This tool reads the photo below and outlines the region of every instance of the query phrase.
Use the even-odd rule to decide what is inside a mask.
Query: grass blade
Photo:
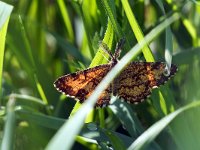
[[[59,6],[62,15],[61,15],[63,18],[64,23],[66,28],[68,32],[70,42],[73,43],[75,39],[74,36],[72,25],[70,21],[70,20],[67,8],[65,5],[64,0],[59,0],[57,1],[58,5],[58,8]]]
[[[196,102],[191,103],[179,109],[163,118],[159,121],[157,122],[147,130],[139,137],[136,139],[128,149],[129,150],[133,150],[131,149],[138,150],[139,150],[143,148],[148,145],[151,141],[153,141],[158,134],[173,120],[179,115],[184,112],[195,107],[199,107],[200,105],[200,101],[196,101]]]
[[[101,0],[103,4],[109,18],[112,24],[114,30],[119,38],[122,38],[123,36],[122,31],[117,21],[116,17],[116,13],[113,12],[115,12],[113,8],[115,7],[113,2],[115,1],[113,1]]]
[[[2,94],[1,90],[2,78],[3,64],[4,56],[5,40],[6,35],[7,31],[8,21],[9,23],[9,18],[13,8],[12,6],[7,4],[0,1],[0,40],[1,38],[0,43],[0,98],[1,96],[1,92]]]
[[[131,24],[132,31],[133,31],[138,42],[139,42],[144,39],[144,37],[139,25],[138,24],[136,19],[132,11],[128,2],[128,0],[123,0],[121,1],[125,11],[127,17],[129,21],[130,26]],[[144,56],[146,60],[146,61],[153,62],[155,61],[151,51],[148,46],[147,44],[143,49],[142,51],[143,51]]]
[[[14,138],[13,134],[14,136],[15,123],[16,117],[15,112],[14,108],[15,110],[15,100],[13,96],[11,95],[8,103],[7,104],[6,110],[7,108],[6,115],[6,120],[4,129],[2,142],[1,147],[2,150],[12,150],[14,147],[13,148]]]
[[[128,104],[120,102],[120,100],[116,100],[113,104],[109,106],[109,107],[118,118],[119,119],[121,123],[129,133],[131,136],[135,138],[143,132],[143,129],[139,121],[136,117],[130,106]]]

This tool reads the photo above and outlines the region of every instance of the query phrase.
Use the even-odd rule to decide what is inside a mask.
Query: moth
[[[166,75],[166,64],[163,62],[132,62],[123,69],[112,82],[101,94],[96,102],[95,107],[103,107],[108,106],[112,95],[117,96],[125,101],[129,103],[134,103],[136,104],[141,102],[145,99],[150,96],[153,88],[156,88],[168,81],[177,71],[177,66],[173,64],[171,65],[170,72]],[[118,42],[116,46],[115,52],[113,55],[110,51],[109,52],[104,44],[104,49],[109,55],[111,59],[109,63],[101,65],[91,68],[62,76],[57,79],[54,83],[55,88],[60,92],[64,94],[69,97],[74,98],[82,103],[90,96],[97,86],[112,68],[118,63],[118,59],[120,55],[122,47],[125,41],[123,39]]]

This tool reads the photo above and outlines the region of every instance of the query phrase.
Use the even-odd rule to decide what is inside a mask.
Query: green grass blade
[[[172,34],[171,29],[172,28],[168,27],[166,28],[165,37],[165,45],[166,43],[165,48],[165,60],[167,64],[168,70],[169,71],[171,67],[172,58],[173,46]],[[165,11],[164,6],[162,1],[156,0],[156,1],[160,8],[164,16],[166,14]]]
[[[113,149],[118,150],[126,150],[124,143],[120,140],[121,139],[116,136],[116,135],[109,131],[104,131],[104,132],[109,139],[110,139]]]
[[[197,31],[195,27],[190,21],[190,20],[186,18],[182,18],[184,19],[182,20],[185,27],[192,38],[192,42],[194,43],[192,43],[194,47],[198,46],[198,42],[199,38],[197,34]]]
[[[7,23],[7,21],[9,18],[13,8],[14,7],[3,2],[0,2],[0,28],[2,31],[2,27],[6,24],[4,23]]]
[[[171,67],[172,59],[173,46],[172,33],[170,27],[166,28],[166,35],[165,33],[166,37],[166,41],[165,44],[166,42],[165,49],[165,60],[168,68],[168,72],[169,71]]]
[[[46,97],[42,87],[35,74],[34,77],[36,83],[37,89],[39,93],[41,98],[46,105],[48,104],[48,102],[47,97]]]
[[[12,6],[2,2],[0,2],[0,40],[1,38],[0,43],[0,96],[1,98],[2,89],[1,91],[2,87],[1,88],[2,81],[2,77],[3,67],[4,53],[5,43],[5,39],[7,31],[8,24],[10,15],[12,11],[13,7]]]
[[[109,18],[112,24],[113,28],[116,33],[118,37],[118,38],[122,38],[123,36],[122,30],[121,29],[118,23],[117,24],[116,14],[114,10],[115,7],[114,2],[114,1],[101,0],[103,4]]]
[[[123,126],[129,133],[131,136],[135,138],[139,136],[143,131],[144,130],[138,119],[136,117],[133,111],[129,105],[128,104],[117,99],[113,104],[109,106],[109,107],[118,118]]]
[[[77,112],[62,126],[54,136],[49,143],[46,148],[48,150],[58,149],[62,150],[66,150],[71,149],[72,146],[74,142],[74,140],[76,136],[80,131],[83,125],[85,118],[90,111],[93,107],[95,105],[96,101],[105,88],[109,85],[112,80],[123,68],[125,66],[132,60],[130,59],[137,57],[138,54],[141,53],[141,49],[154,39],[156,36],[168,26],[179,18],[179,15],[176,13],[165,21],[152,30],[144,39],[127,53],[121,60],[105,77],[97,87],[96,89]],[[65,137],[67,135],[71,138],[66,141]],[[72,129],[73,126],[73,131]]]
[[[7,102],[6,113],[6,120],[3,133],[3,137],[1,145],[1,149],[4,150],[13,150],[14,146],[14,138],[13,134],[14,136],[15,126],[16,116],[15,112],[14,108],[15,110],[15,100],[13,96],[11,95],[8,104]]]
[[[108,22],[106,31],[103,39],[102,42],[107,44],[108,48],[111,49],[113,43],[113,39],[114,33],[113,28],[111,24],[111,22],[108,18]],[[108,61],[104,58],[106,57],[109,58],[109,56],[103,51],[101,47],[100,46],[95,56],[90,65],[90,67],[92,67],[102,64],[106,63]]]
[[[17,101],[19,99],[23,101],[23,100],[30,104],[31,103],[33,103],[39,106],[45,107],[46,105],[42,100],[28,95],[20,94],[12,94],[12,97],[13,95],[16,99]]]
[[[144,39],[144,36],[141,30],[139,25],[138,24],[134,14],[133,13],[128,2],[128,0],[123,0],[121,1],[125,12],[128,19],[130,26],[131,24],[132,31],[133,31],[138,42],[140,43],[140,41]],[[143,51],[144,56],[146,60],[146,61],[153,62],[155,61],[151,51],[148,46],[147,44],[143,49],[142,51]]]
[[[65,121],[65,119],[62,119],[50,116],[44,115],[40,113],[32,112],[30,110],[22,108],[16,110],[16,114],[18,117],[19,118],[36,124],[40,126],[45,127],[47,128],[56,130],[60,128]]]
[[[77,136],[76,138],[76,142],[80,143],[82,146],[87,147],[87,149],[89,149],[93,150],[94,149],[98,149],[98,146],[96,141],[92,139],[85,138],[80,136]]]
[[[173,121],[177,116],[186,111],[195,107],[199,107],[200,105],[200,101],[196,101],[194,102],[189,104],[179,109],[163,118],[159,121],[157,122],[147,130],[139,137],[136,139],[128,149],[129,150],[133,150],[131,149],[138,150],[139,150],[146,147],[150,142],[154,140],[159,133]]]
[[[72,43],[73,43],[75,39],[74,36],[72,25],[70,20],[67,8],[65,5],[64,0],[58,0],[57,2],[62,15],[60,16],[62,16],[64,21],[65,27],[67,30],[69,38],[67,39]]]
[[[54,136],[49,143],[46,148],[46,150],[55,150],[53,149],[67,150],[71,149],[72,146],[74,142],[74,140],[76,136],[80,131],[84,122],[86,116],[92,108],[92,105],[89,104],[89,107],[86,102],[86,104],[82,104],[84,105],[79,109],[77,113],[70,118],[57,132]],[[65,137],[66,137],[67,134],[70,138],[66,141]],[[72,129],[73,126],[73,131]]]

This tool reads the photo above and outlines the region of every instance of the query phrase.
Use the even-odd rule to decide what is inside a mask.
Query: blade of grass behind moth
[[[83,126],[85,118],[94,106],[98,98],[103,90],[110,84],[112,80],[123,68],[125,66],[134,58],[136,58],[139,53],[141,53],[141,49],[154,39],[162,31],[168,26],[175,21],[179,19],[180,15],[176,13],[170,17],[160,24],[149,33],[141,42],[134,47],[123,57],[119,63],[118,62],[114,68],[109,72],[108,73],[100,83],[92,94],[86,101],[78,111],[60,128],[50,141],[46,147],[47,150],[52,150],[56,149],[65,150],[71,149],[74,143],[74,140],[77,135],[81,130]],[[66,135],[70,138],[66,141]],[[73,131],[72,129],[73,126]]]
[[[140,136],[136,139],[128,149],[129,150],[133,150],[131,149],[137,150],[144,149],[149,143],[153,141],[162,130],[169,125],[172,121],[173,120],[179,115],[186,111],[195,107],[200,107],[200,101],[195,101],[181,108],[166,116],[159,121],[157,122],[148,129]]]
[[[13,7],[12,6],[2,2],[0,2],[0,17],[1,15],[0,20],[0,40],[1,38],[0,43],[0,97],[1,99],[2,89],[2,79],[3,65],[4,55],[5,43],[5,39],[7,31],[8,24],[10,15],[12,11]]]
[[[107,61],[104,56],[107,56],[105,57],[109,58],[108,54],[105,53],[101,48],[100,46],[96,54],[89,67],[90,67],[90,68],[98,65],[104,63],[108,62]],[[113,35],[114,35],[112,26],[110,20],[108,20],[108,22],[106,32],[104,36],[103,43],[106,43],[109,48],[113,47],[112,46],[113,39]],[[91,112],[88,116],[85,121],[87,123],[93,121],[93,118],[94,112]],[[78,110],[80,105],[78,101],[75,106],[70,115],[70,117]],[[100,121],[101,119],[100,124],[104,124],[103,121],[104,120],[101,115],[100,119]]]

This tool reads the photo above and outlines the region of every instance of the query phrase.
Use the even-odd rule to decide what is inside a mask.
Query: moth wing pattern
[[[167,77],[165,74],[166,69],[165,71],[166,64],[162,62],[132,62],[116,77],[113,83],[113,94],[124,100],[129,103],[137,103],[141,102],[149,96],[150,96],[152,89],[157,87],[165,83],[169,78],[175,74],[177,70],[176,66],[172,64],[171,68],[170,73]]]
[[[100,65],[93,68],[89,68],[85,70],[76,72],[76,73],[69,74],[59,77],[54,83],[55,88],[62,93],[68,96],[79,100],[81,103],[85,101],[92,93],[94,91],[96,87],[102,80],[109,71],[111,68],[110,64],[103,64],[105,65]],[[96,106],[97,107],[107,106],[109,103],[111,97],[112,89],[111,85],[109,85],[101,94],[97,101]]]

